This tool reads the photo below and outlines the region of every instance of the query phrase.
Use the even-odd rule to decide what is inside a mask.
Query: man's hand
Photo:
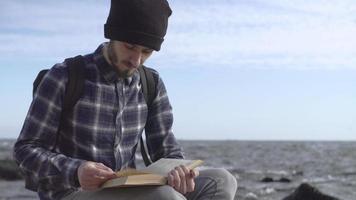
[[[77,172],[78,178],[80,185],[83,190],[94,190],[99,188],[104,182],[108,180],[116,177],[116,175],[113,170],[101,163],[98,163],[89,161],[80,165]]]
[[[196,178],[199,174],[200,173],[196,170],[189,170],[184,166],[182,165],[175,168],[175,169],[169,172],[168,177],[168,184],[174,188],[174,189],[182,194],[186,194],[186,193],[194,191],[195,185],[194,178]]]

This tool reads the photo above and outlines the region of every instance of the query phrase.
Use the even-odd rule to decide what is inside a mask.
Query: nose
[[[140,66],[141,62],[142,56],[141,52],[135,51],[136,52],[132,52],[132,53],[129,60],[130,60],[130,64],[135,67],[136,67],[136,68]]]

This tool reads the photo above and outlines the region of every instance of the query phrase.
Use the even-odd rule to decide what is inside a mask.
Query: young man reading
[[[25,175],[27,187],[37,191],[40,199],[102,199],[106,200],[137,199],[177,199],[182,200],[189,199],[193,200],[214,199],[218,200],[233,199],[235,194],[237,185],[236,180],[230,173],[223,169],[195,170],[189,170],[183,166],[178,166],[168,174],[168,184],[164,186],[156,186],[106,189],[98,190],[104,182],[115,177],[114,171],[130,167],[135,168],[135,152],[142,133],[145,128],[148,149],[151,158],[154,162],[161,158],[183,159],[183,153],[172,132],[173,119],[171,106],[169,102],[164,84],[158,73],[152,69],[153,76],[157,81],[155,97],[149,109],[145,100],[140,83],[140,75],[138,70],[154,51],[159,51],[168,27],[168,18],[172,12],[166,0],[112,0],[110,13],[104,28],[105,35],[110,41],[102,44],[92,53],[84,56],[85,70],[85,80],[82,93],[79,99],[65,118],[61,118],[68,74],[68,63],[64,62],[55,65],[43,78],[36,91],[20,135],[14,147],[14,156]]]

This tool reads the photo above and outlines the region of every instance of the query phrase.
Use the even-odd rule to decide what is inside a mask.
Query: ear
[[[113,45],[114,41],[115,40],[110,39],[109,44],[109,45]]]

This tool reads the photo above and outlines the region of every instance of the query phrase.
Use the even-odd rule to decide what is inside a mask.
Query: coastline
[[[198,159],[205,160],[205,167],[223,167],[230,171],[237,179],[239,186],[235,199],[248,200],[281,200],[292,193],[303,183],[309,183],[323,193],[345,200],[356,200],[356,194],[354,190],[356,183],[356,142],[307,142],[299,141],[295,142],[261,141],[184,141],[179,141],[183,147],[186,154],[186,159]],[[0,180],[0,200],[37,199],[36,193],[25,190],[23,180],[14,179],[13,181],[8,181]],[[5,141],[2,146],[0,141],[0,147],[1,151],[0,156],[1,163],[8,163],[10,169],[16,171],[15,162],[11,160],[11,141]],[[142,163],[142,158],[137,154],[137,160]],[[11,164],[6,162],[14,162]]]

